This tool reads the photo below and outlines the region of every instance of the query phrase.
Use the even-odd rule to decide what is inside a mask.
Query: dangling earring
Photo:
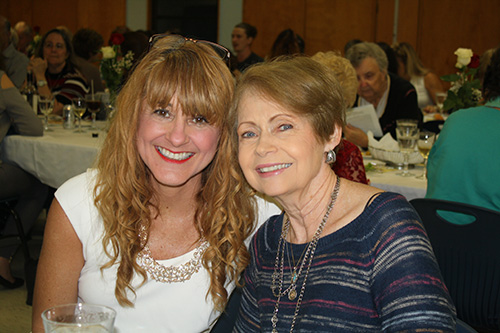
[[[326,152],[326,158],[325,163],[329,164],[330,165],[334,164],[336,161],[336,154],[334,150],[333,149]]]

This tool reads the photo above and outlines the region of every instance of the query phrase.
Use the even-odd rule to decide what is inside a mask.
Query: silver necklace
[[[277,299],[271,320],[272,326],[272,333],[277,333],[278,314],[281,297],[288,294],[289,300],[293,300],[297,297],[296,288],[296,284],[307,261],[307,266],[300,292],[298,297],[294,314],[292,321],[290,332],[293,332],[295,324],[299,311],[305,290],[307,279],[314,255],[317,245],[330,213],[334,206],[337,198],[340,186],[340,177],[337,176],[336,184],[332,193],[330,202],[327,207],[327,210],[311,241],[308,245],[297,274],[292,273],[291,284],[283,291],[284,275],[284,262],[286,239],[290,226],[290,221],[288,218],[283,227],[281,235],[278,243],[277,254],[275,260],[275,267],[272,276],[271,290]],[[279,278],[279,283],[276,287],[276,282]],[[294,268],[294,273],[297,271]]]
[[[158,282],[167,283],[183,282],[189,280],[193,274],[198,272],[201,267],[201,259],[209,244],[203,237],[199,240],[199,244],[195,250],[192,259],[185,263],[178,266],[165,266],[159,263],[153,258],[149,247],[146,243],[146,229],[142,224],[140,227],[139,236],[143,249],[138,253],[137,262],[142,268],[148,272],[151,277]]]

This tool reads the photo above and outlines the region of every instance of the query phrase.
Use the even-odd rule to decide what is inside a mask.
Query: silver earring
[[[330,165],[331,165],[336,162],[336,154],[334,150],[333,149],[326,152],[326,158],[325,162]]]

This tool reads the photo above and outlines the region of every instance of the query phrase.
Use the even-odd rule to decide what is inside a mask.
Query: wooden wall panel
[[[337,50],[343,53],[344,46],[350,39],[373,40],[375,36],[373,28],[376,20],[376,0],[307,0],[306,33],[305,32],[306,46],[306,53],[311,55],[319,51],[328,51]]]
[[[25,21],[32,26],[40,26],[42,34],[53,28],[60,25],[68,27],[72,32],[76,32],[79,28],[92,28],[102,35],[106,43],[113,29],[117,26],[126,24],[126,0],[106,0],[105,6],[102,0],[77,0],[73,1],[61,0],[0,0],[0,13],[9,19],[13,25],[20,20]]]
[[[500,44],[500,21],[497,16],[500,11],[500,0],[479,0],[475,1],[461,0],[420,0],[418,36],[417,51],[425,65],[432,69],[439,75],[449,74],[455,71],[456,56],[452,53],[459,47],[470,48],[477,54],[481,54],[488,49],[496,47]]]
[[[281,0],[274,1],[260,0],[255,1],[244,1],[243,6],[243,21],[251,24],[257,27],[258,33],[253,45],[253,51],[263,57],[268,54],[274,41],[279,33],[284,30],[290,28],[300,35],[304,38],[305,16],[305,0],[289,0],[285,1]]]

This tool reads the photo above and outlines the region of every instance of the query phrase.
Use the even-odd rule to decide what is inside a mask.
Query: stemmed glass
[[[439,92],[437,93],[436,94],[436,104],[439,113],[443,113],[443,108],[444,102],[446,99],[447,95],[448,94]]]
[[[79,132],[81,133],[86,132],[81,129],[81,120],[86,110],[86,103],[85,98],[79,97],[72,99],[74,110],[75,115],[78,117],[78,127],[75,131],[75,132]]]
[[[87,94],[86,97],[86,103],[88,108],[91,113],[92,117],[92,120],[91,129],[95,130],[98,129],[96,125],[96,116],[99,111],[100,111],[101,105],[101,95],[97,93],[95,94]]]
[[[54,100],[53,97],[43,96],[39,96],[38,106],[39,106],[40,111],[44,116],[44,131],[54,131],[48,127],[48,118],[49,114],[53,111],[53,104]]]
[[[424,170],[422,174],[421,175],[416,177],[417,178],[422,179],[426,179],[427,177],[427,163],[429,154],[433,144],[434,144],[436,135],[435,133],[428,131],[423,131],[419,133],[419,138],[417,142],[417,146],[420,153],[424,159]]]
[[[403,154],[404,160],[403,171],[397,174],[404,177],[413,176],[413,174],[408,171],[409,157],[410,153],[414,151],[418,137],[419,130],[417,126],[417,121],[409,120],[406,121],[402,120],[398,120],[396,129],[397,139],[399,144],[400,150]]]

